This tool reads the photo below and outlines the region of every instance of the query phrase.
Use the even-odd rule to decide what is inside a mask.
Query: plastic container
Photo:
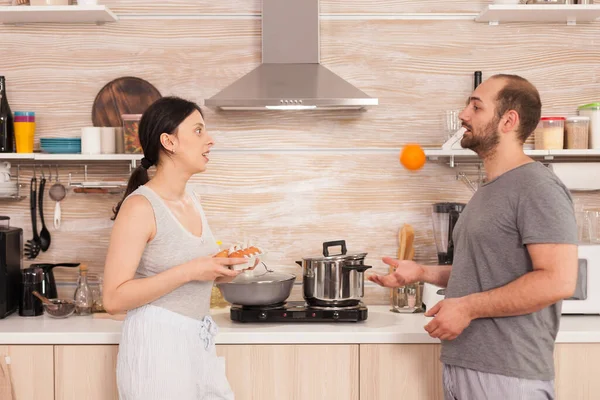
[[[542,117],[535,132],[535,150],[560,150],[564,148],[564,135],[565,117]]]
[[[570,149],[588,149],[589,145],[589,126],[590,118],[586,116],[579,116],[575,117],[570,117],[566,119],[565,128],[566,136],[565,134],[566,144],[565,148]]]
[[[16,150],[17,153],[33,153],[34,146],[35,126],[35,112],[27,111],[16,111],[14,114],[14,126]]]
[[[598,103],[594,103],[583,105],[578,108],[578,112],[580,116],[586,116],[590,118],[589,127],[589,148],[594,149],[600,148],[600,102],[596,102]]]
[[[124,144],[123,149],[124,153],[129,154],[141,154],[143,153],[139,139],[138,131],[139,127],[139,123],[141,119],[142,114],[122,114],[121,116],[123,123],[123,136]]]

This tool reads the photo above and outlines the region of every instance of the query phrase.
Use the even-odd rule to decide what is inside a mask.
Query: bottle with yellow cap
[[[87,274],[88,274],[88,268],[86,264],[81,264],[79,267],[79,273],[80,273],[77,284],[77,287],[74,294],[74,299],[76,307],[75,311],[77,315],[87,315],[91,314],[93,303],[93,299],[92,292],[89,286]]]

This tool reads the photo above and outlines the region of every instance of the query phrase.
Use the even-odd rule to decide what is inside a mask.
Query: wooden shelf
[[[521,4],[493,4],[486,7],[475,19],[476,22],[486,22],[495,25],[499,23],[518,22],[531,22],[546,23],[559,22],[573,25],[579,22],[592,22],[600,18],[600,5],[543,5]]]
[[[102,23],[118,21],[118,17],[107,7],[103,5],[83,6],[69,5],[71,6],[0,6],[0,23],[7,24],[42,23]]]
[[[0,160],[16,160],[23,161],[27,160],[40,161],[78,161],[82,162],[91,161],[127,161],[134,162],[139,160],[144,156],[141,154],[99,154],[95,155],[75,154],[59,154],[37,153],[0,153]]]
[[[548,161],[556,160],[577,162],[590,161],[600,161],[600,149],[586,149],[584,150],[525,150],[525,154],[535,159],[540,159]],[[452,167],[455,162],[479,162],[480,160],[476,153],[470,150],[464,149],[453,150],[435,149],[424,149],[427,159],[431,161],[449,161]]]

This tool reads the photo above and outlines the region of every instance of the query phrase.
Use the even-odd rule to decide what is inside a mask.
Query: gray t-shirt
[[[569,191],[553,173],[541,163],[533,162],[518,167],[481,186],[461,213],[453,233],[455,248],[452,270],[446,291],[446,298],[455,298],[504,286],[533,270],[532,261],[526,248],[527,244],[554,243],[577,244],[577,230],[572,201]],[[536,380],[554,380],[553,350],[560,319],[562,301],[536,312],[525,315],[511,317],[475,319],[455,340],[442,342],[441,359],[443,363],[484,372]]]

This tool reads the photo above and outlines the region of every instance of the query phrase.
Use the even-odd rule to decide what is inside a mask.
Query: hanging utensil
[[[58,166],[56,166],[56,176],[54,185],[50,188],[49,193],[50,198],[56,202],[55,206],[53,222],[55,229],[59,229],[61,224],[61,211],[60,202],[65,198],[66,194],[66,188],[60,183],[59,178]]]
[[[32,224],[33,238],[27,241],[24,246],[24,252],[28,259],[32,259],[36,258],[40,251],[40,238],[37,231],[36,211],[37,187],[37,182],[34,170],[34,175],[31,180],[30,191],[30,212]]]
[[[50,246],[51,242],[51,237],[50,233],[45,224],[43,210],[43,204],[44,192],[46,181],[45,176],[42,169],[42,177],[40,183],[38,201],[39,210],[42,227],[40,234],[40,247],[43,252],[47,251]]]

